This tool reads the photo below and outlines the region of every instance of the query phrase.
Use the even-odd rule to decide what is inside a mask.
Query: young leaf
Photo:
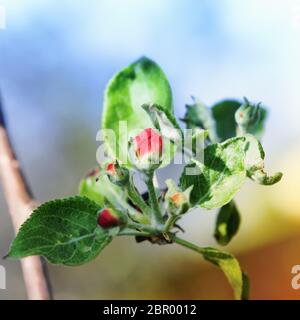
[[[175,143],[179,142],[184,139],[183,138],[183,133],[174,116],[171,112],[158,105],[151,105],[145,104],[141,107],[148,113],[156,129],[159,130],[163,137],[164,137]]]
[[[123,145],[127,146],[127,141],[123,141],[126,137],[119,136],[119,121],[127,121],[128,134],[134,130],[139,131],[149,127],[153,127],[152,122],[141,107],[145,103],[161,105],[164,109],[172,112],[172,96],[170,86],[165,75],[159,66],[154,62],[144,57],[125,68],[115,75],[110,81],[105,91],[104,106],[102,120],[102,129],[110,129],[114,132],[118,146],[119,153],[115,155],[115,143],[108,134],[104,138],[108,148],[108,151],[113,158],[120,159],[124,164],[126,159]]]
[[[193,97],[193,101],[194,103],[190,105],[186,105],[187,110],[185,116],[183,120],[186,124],[188,130],[189,129],[199,128],[207,130],[210,140],[214,143],[218,141],[218,136],[217,138],[216,131],[215,122],[212,116],[211,110],[206,106],[199,100]]]
[[[265,185],[272,185],[280,181],[282,177],[282,173],[278,172],[273,175],[269,176],[265,171],[264,166],[264,162],[265,154],[263,148],[261,144],[253,135],[248,134],[244,137],[246,137],[246,156],[245,160],[247,172],[247,176],[254,181],[260,184]]]
[[[236,234],[238,231],[240,223],[240,215],[235,203],[232,199],[228,204],[225,205],[219,210],[216,223],[214,236],[217,242],[222,245],[227,245]]]
[[[225,275],[234,291],[234,295],[237,300],[244,299],[248,298],[249,286],[249,281],[246,275],[243,273],[237,260],[234,256],[226,252],[221,251],[215,248],[209,247],[200,247],[176,236],[172,236],[172,241],[180,245],[190,249],[198,253],[202,254],[203,258],[221,269]]]
[[[237,126],[235,120],[235,113],[241,105],[240,101],[232,100],[224,100],[212,106],[212,114],[216,124],[216,132],[220,142],[225,141],[225,140],[236,136],[236,128]]]
[[[193,185],[195,185],[191,193],[191,203],[209,209],[218,208],[224,205],[230,201],[243,184],[246,178],[246,172],[244,160],[245,156],[244,150],[245,146],[245,138],[241,137],[237,137],[228,140],[222,143],[207,146],[204,151],[204,163],[200,163],[197,161],[192,162],[186,166],[180,180],[180,187],[184,190]]]
[[[33,255],[42,255],[50,262],[54,264],[60,264],[72,266],[79,265],[86,263],[95,258],[106,245],[110,242],[112,238],[111,234],[98,226],[97,221],[99,209],[99,205],[85,197],[77,196],[60,200],[51,201],[44,204],[37,208],[21,227],[11,246],[8,256],[12,258],[20,258]]]
[[[221,251],[215,248],[207,247],[205,248],[201,248],[201,252],[205,260],[206,260],[217,266],[222,270],[229,282],[234,291],[234,295],[237,300],[243,299],[247,299],[248,296],[249,282],[248,278],[246,278],[241,269],[239,263],[236,258],[232,255],[226,252]]]

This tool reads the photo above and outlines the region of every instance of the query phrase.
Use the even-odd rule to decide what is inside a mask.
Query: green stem
[[[119,236],[140,236],[147,237],[152,236],[147,232],[141,232],[133,230],[124,230],[118,233]]]
[[[145,182],[147,186],[149,195],[149,199],[152,211],[152,216],[153,222],[157,225],[159,225],[163,223],[163,220],[161,211],[157,197],[155,189],[153,182],[153,178],[154,174],[152,170],[146,177]]]
[[[175,236],[176,235],[172,235],[171,237],[172,241],[178,244],[194,251],[198,253],[203,254],[203,249],[200,247],[188,241]]]
[[[138,223],[133,222],[129,222],[127,225],[127,227],[133,229],[137,229],[141,231],[146,232],[150,235],[154,235],[159,233],[161,231],[149,225],[146,225]]]
[[[180,220],[180,216],[178,216],[170,215],[167,220],[165,224],[164,230],[165,232],[169,232],[171,228],[175,226],[174,225],[179,218]]]
[[[127,189],[128,195],[131,200],[143,213],[150,214],[150,209],[136,188],[133,181],[133,177],[131,176],[127,185]]]
[[[138,222],[142,224],[149,224],[150,222],[150,220],[148,216],[141,214],[141,212],[137,210],[132,206],[129,204],[125,202],[126,203],[121,203],[122,207],[125,209],[127,209],[128,215],[131,219]]]

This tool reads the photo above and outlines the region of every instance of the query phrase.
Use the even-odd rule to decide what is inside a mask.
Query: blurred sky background
[[[36,197],[41,201],[76,193],[78,181],[90,167],[94,167],[97,144],[95,138],[100,121],[103,93],[106,83],[115,72],[143,55],[155,60],[167,74],[173,90],[175,112],[178,117],[184,116],[185,105],[193,94],[209,105],[224,98],[240,98],[244,96],[256,102],[262,101],[270,111],[263,143],[267,157],[267,167],[272,171],[284,171],[282,183],[267,189],[249,182],[239,194],[237,200],[243,216],[241,232],[229,248],[240,255],[252,278],[254,298],[300,298],[300,293],[290,289],[290,271],[294,263],[300,264],[300,200],[299,193],[300,171],[300,88],[299,83],[300,61],[300,0],[143,0],[91,0],[87,1],[69,0],[0,0],[6,11],[6,29],[0,29],[0,87],[10,131],[15,147]],[[79,268],[50,267],[56,298],[231,298],[230,290],[221,274],[202,263],[200,258],[179,248],[160,248],[145,244],[136,246],[132,240],[117,240],[94,262]],[[204,212],[195,212],[186,219],[185,226],[192,232],[186,236],[202,245],[215,244],[212,238],[215,215]],[[25,294],[19,264],[13,261],[0,261],[8,269],[7,290],[0,290],[0,299],[24,298]],[[4,255],[13,237],[13,233],[2,193],[0,199],[0,255]],[[263,287],[261,278],[267,282]]]

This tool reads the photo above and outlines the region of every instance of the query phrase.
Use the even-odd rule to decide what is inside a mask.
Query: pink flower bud
[[[135,166],[140,170],[148,170],[157,168],[160,165],[162,156],[163,144],[162,136],[155,130],[151,128],[146,128],[148,129],[143,130],[140,134],[134,137],[132,141],[132,146],[130,152],[131,158]]]
[[[150,153],[157,153],[162,154],[162,139],[161,135],[151,128],[147,128],[134,138],[135,143],[136,147],[136,153],[138,157],[142,157]]]
[[[107,166],[106,168],[106,172],[112,176],[115,176],[116,173],[115,166],[114,162],[110,162]]]
[[[102,227],[104,229],[110,228],[118,226],[122,224],[122,222],[120,218],[113,209],[109,208],[104,208],[106,209],[101,210],[98,217],[98,225]]]

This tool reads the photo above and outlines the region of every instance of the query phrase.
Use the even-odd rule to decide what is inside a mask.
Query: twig
[[[20,168],[20,166],[9,139],[0,96],[0,175],[4,190],[6,200],[11,218],[14,226],[15,232],[17,232],[22,223],[26,220],[33,209],[36,206],[30,189],[28,186]],[[45,300],[52,299],[52,294],[49,280],[46,268],[45,262],[41,257],[33,256],[21,259],[21,263],[25,285],[26,287],[28,298],[32,300]]]

